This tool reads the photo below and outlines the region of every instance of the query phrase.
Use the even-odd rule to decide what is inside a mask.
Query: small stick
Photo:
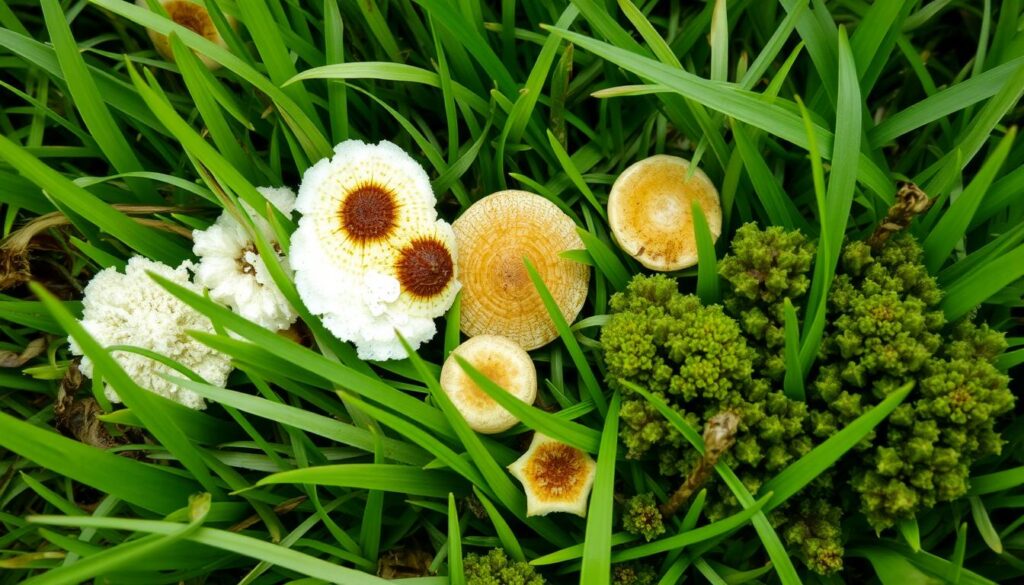
[[[868,245],[875,250],[881,248],[888,239],[895,233],[907,227],[915,216],[927,210],[933,202],[915,183],[903,183],[896,196],[896,201],[889,209],[886,217],[867,240]]]
[[[660,507],[662,513],[666,518],[675,514],[708,479],[712,469],[722,455],[733,445],[740,420],[736,412],[726,411],[717,414],[709,419],[705,425],[703,436],[705,447],[705,452],[695,468],[665,504]]]

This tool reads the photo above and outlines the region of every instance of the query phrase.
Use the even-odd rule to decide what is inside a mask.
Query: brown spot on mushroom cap
[[[346,196],[339,211],[339,221],[342,229],[347,237],[359,243],[384,240],[393,235],[397,218],[397,206],[394,194],[385,187],[372,183],[365,183],[355,188]]]
[[[587,503],[596,475],[596,462],[583,451],[535,431],[529,450],[507,468],[523,484],[527,501],[527,516],[545,515],[552,512],[566,512],[585,517]]]
[[[551,202],[538,195],[522,191],[509,190],[495,193],[476,202],[453,225],[457,240],[459,273],[463,286],[460,329],[468,335],[493,334],[508,337],[526,349],[538,348],[557,338],[558,333],[525,268],[523,257],[529,258],[553,296],[567,321],[573,322],[585,301],[589,279],[589,267],[563,258],[561,252],[584,247],[573,221]]]
[[[443,243],[429,237],[415,238],[400,251],[396,264],[396,270],[402,289],[417,297],[431,297],[444,291],[454,276],[454,266],[451,254]]]
[[[160,0],[161,4],[172,21],[186,28],[223,47],[228,46],[217,29],[205,6],[191,0]],[[173,62],[174,58],[168,37],[150,29],[146,29],[156,51],[167,60]],[[208,68],[213,69],[220,67],[219,63],[202,54],[197,52],[197,56]],[[136,4],[141,7],[148,8],[148,0],[137,0]],[[236,20],[227,14],[226,19],[232,27],[236,27]]]
[[[712,235],[716,240],[721,231],[722,215],[717,189],[700,169],[695,169],[691,177],[687,179],[691,163],[683,158],[665,155],[656,155],[633,164],[618,177],[609,193],[608,212],[610,226],[619,246],[649,269],[661,271],[679,270],[698,263],[691,207],[693,201],[698,202],[706,217]]]
[[[489,379],[513,396],[528,404],[533,404],[537,393],[537,383],[536,370],[531,358],[518,344],[507,338],[491,335],[480,335],[470,339],[456,348],[443,365],[439,383],[472,429],[482,433],[496,433],[509,429],[517,423],[518,419],[484,392],[469,376],[458,362],[456,356],[465,360]]]
[[[535,496],[544,501],[573,501],[585,487],[585,478],[588,462],[585,454],[580,450],[565,444],[556,442],[548,442],[538,446],[532,457],[527,463],[524,469],[525,475],[533,485]]]

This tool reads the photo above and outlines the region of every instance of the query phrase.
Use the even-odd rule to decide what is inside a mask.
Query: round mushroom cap
[[[523,258],[529,258],[568,322],[572,322],[579,313],[586,298],[589,280],[589,267],[561,257],[563,251],[584,248],[574,222],[553,203],[538,195],[523,191],[505,190],[490,195],[472,204],[454,224],[458,253],[458,271],[463,287],[461,303],[461,330],[469,336],[492,334],[508,337],[527,350],[538,348],[557,338],[558,333],[526,269]]]
[[[491,434],[507,430],[518,422],[518,418],[496,402],[473,381],[454,357],[459,356],[514,397],[528,404],[533,404],[537,393],[537,378],[535,366],[525,350],[508,338],[491,335],[481,335],[472,338],[454,349],[443,365],[440,377],[440,384],[472,429],[480,433]]]
[[[672,271],[694,266],[698,260],[691,205],[696,200],[703,211],[714,240],[721,232],[722,215],[717,189],[702,170],[696,168],[688,180],[689,160],[667,155],[657,155],[632,164],[620,175],[612,186],[608,203],[608,214],[611,230],[620,247],[647,268],[656,271]]]
[[[227,47],[226,42],[216,27],[206,7],[199,3],[192,0],[160,0],[160,3],[172,21],[223,47]],[[146,30],[158,53],[169,61],[173,62],[174,58],[168,37],[150,29]],[[209,70],[219,68],[220,64],[201,53],[195,52],[197,56]],[[148,8],[148,0],[137,0],[136,4],[141,7]],[[230,25],[235,27],[235,21],[230,15],[226,17]]]

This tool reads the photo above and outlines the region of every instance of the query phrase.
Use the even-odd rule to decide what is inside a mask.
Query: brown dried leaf
[[[30,360],[44,352],[47,346],[47,337],[41,337],[31,341],[20,354],[6,350],[0,351],[0,368],[16,368],[21,366]]]
[[[387,579],[395,579],[430,576],[430,566],[433,560],[433,555],[421,549],[398,548],[384,552],[378,563],[378,576]]]

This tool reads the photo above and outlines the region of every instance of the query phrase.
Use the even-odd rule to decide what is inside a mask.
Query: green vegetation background
[[[1006,370],[1024,361],[1019,325],[1024,269],[1024,146],[1014,140],[1024,91],[1022,1],[891,0],[682,2],[398,0],[207,0],[215,15],[241,17],[224,50],[130,1],[0,0],[0,227],[7,240],[0,258],[0,349],[15,357],[32,344],[42,352],[0,372],[0,582],[72,583],[104,574],[121,583],[228,582],[372,583],[379,563],[412,565],[411,574],[439,573],[411,583],[461,583],[461,554],[502,545],[513,559],[546,557],[552,582],[604,583],[619,543],[609,505],[615,486],[659,482],[638,465],[604,455],[616,452],[615,418],[598,416],[602,371],[597,334],[613,294],[639,267],[610,244],[603,203],[610,184],[625,166],[652,153],[669,152],[696,160],[720,188],[725,223],[714,253],[721,258],[735,229],[747,221],[794,227],[831,245],[872,232],[903,181],[913,181],[938,202],[912,226],[945,293],[942,308],[952,318],[980,307],[979,317],[1009,334],[1011,347],[999,362]],[[76,399],[61,393],[76,388],[64,342],[89,275],[138,253],[174,265],[189,256],[188,231],[208,224],[232,200],[260,201],[254,186],[296,184],[303,170],[345,138],[394,140],[425,164],[448,220],[473,201],[500,188],[524,188],[553,200],[578,222],[588,249],[572,256],[595,266],[590,298],[578,323],[562,327],[562,339],[537,352],[544,404],[568,406],[552,417],[537,409],[527,426],[571,437],[599,456],[598,511],[587,518],[523,518],[522,493],[502,469],[522,448],[516,438],[480,438],[468,431],[437,392],[437,366],[459,337],[451,326],[414,361],[367,365],[308,318],[314,344],[311,350],[249,324],[203,298],[181,294],[227,332],[204,340],[234,357],[239,367],[226,390],[184,381],[214,404],[205,412],[192,411],[133,387],[110,361],[96,365],[125,399],[128,408],[100,415],[65,416],[98,388],[85,380]],[[890,583],[1014,581],[1024,576],[1020,447],[1024,424],[1015,419],[1005,430],[1004,456],[979,464],[967,499],[943,506],[894,531],[850,535],[845,580]],[[715,583],[819,581],[794,565],[769,526],[757,521],[761,499],[732,523],[691,530],[672,570]],[[775,481],[776,494],[810,483],[827,461],[818,457]],[[175,35],[176,66],[155,55],[146,28]],[[715,274],[683,273],[683,289],[714,286]],[[211,75],[189,49],[224,65]],[[30,275],[51,293],[23,282]],[[472,493],[484,510],[465,504]]]

